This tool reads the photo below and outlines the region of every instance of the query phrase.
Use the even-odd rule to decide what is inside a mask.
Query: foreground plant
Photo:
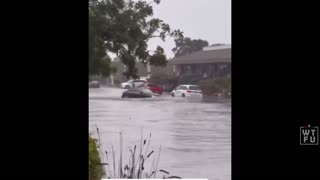
[[[103,168],[101,165],[101,160],[99,155],[98,148],[96,141],[97,140],[89,136],[89,180],[101,180],[101,179],[105,173]]]
[[[153,150],[149,151],[149,149],[151,138],[151,132],[149,136],[148,141],[145,138],[143,141],[143,135],[141,135],[140,146],[139,150],[137,150],[137,146],[135,144],[132,149],[129,149],[130,157],[126,164],[124,164],[123,157],[123,137],[120,131],[120,147],[119,158],[116,162],[116,155],[112,145],[111,152],[111,156],[110,154],[111,160],[109,157],[109,153],[105,150],[107,161],[112,161],[112,163],[105,163],[107,167],[107,172],[108,178],[119,179],[142,179],[157,178],[157,174],[162,176],[162,178],[167,179],[181,179],[180,177],[171,175],[168,171],[162,169],[158,169],[159,161],[160,160],[161,146],[159,147],[159,151],[157,157],[155,157],[155,151]],[[147,161],[151,159],[153,157],[152,163],[150,167],[145,167]],[[98,127],[96,132],[99,132]],[[112,167],[109,165],[112,164]]]

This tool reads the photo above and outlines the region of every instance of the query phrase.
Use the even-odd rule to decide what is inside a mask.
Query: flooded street
[[[147,139],[151,132],[151,143],[149,149],[155,151],[154,157],[158,157],[159,147],[161,146],[159,169],[163,169],[170,172],[170,174],[186,178],[207,178],[211,180],[231,180],[231,103],[221,103],[194,101],[179,97],[172,97],[168,95],[164,95],[157,97],[142,99],[121,99],[121,95],[124,90],[112,88],[89,89],[89,132],[96,136],[96,130],[95,126],[99,127],[103,150],[111,151],[111,145],[114,148],[117,156],[119,155],[120,137],[119,132],[123,131],[123,144],[124,162],[128,161],[129,150],[135,145],[139,147],[141,136],[141,130],[143,127],[143,138]],[[146,166],[146,170],[150,166]]]

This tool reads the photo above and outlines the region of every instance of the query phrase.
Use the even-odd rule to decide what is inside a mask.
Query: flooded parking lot
[[[116,152],[119,147],[119,134],[121,130],[123,134],[123,148],[124,154],[129,154],[129,149],[136,145],[140,145],[141,131],[143,127],[143,137],[147,138],[151,132],[151,141],[150,150],[158,151],[161,145],[161,155],[159,164],[159,168],[167,170],[172,174],[185,178],[207,178],[211,180],[231,180],[231,104],[226,102],[209,102],[166,95],[151,98],[139,99],[122,99],[121,95],[124,90],[115,88],[99,88],[89,90],[89,132],[95,135],[96,131],[95,125],[99,128],[102,142],[102,148],[106,150],[110,150],[112,145]]]

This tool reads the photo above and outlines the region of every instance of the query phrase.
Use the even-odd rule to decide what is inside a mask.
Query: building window
[[[226,68],[228,66],[225,64],[223,64],[219,66],[219,69],[222,70]]]
[[[191,66],[189,65],[185,65],[185,73],[190,74],[191,72]]]

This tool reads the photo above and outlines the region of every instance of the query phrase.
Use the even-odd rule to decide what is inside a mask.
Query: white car
[[[139,80],[130,80],[126,82],[122,83],[121,82],[121,87],[125,89],[128,89],[133,88],[133,83],[137,89],[137,87],[141,87],[148,81],[144,80],[141,80],[141,79]]]
[[[179,86],[175,88],[176,89],[172,91],[171,96],[174,97],[201,97],[202,99],[202,91],[199,86],[195,85],[179,85]]]

